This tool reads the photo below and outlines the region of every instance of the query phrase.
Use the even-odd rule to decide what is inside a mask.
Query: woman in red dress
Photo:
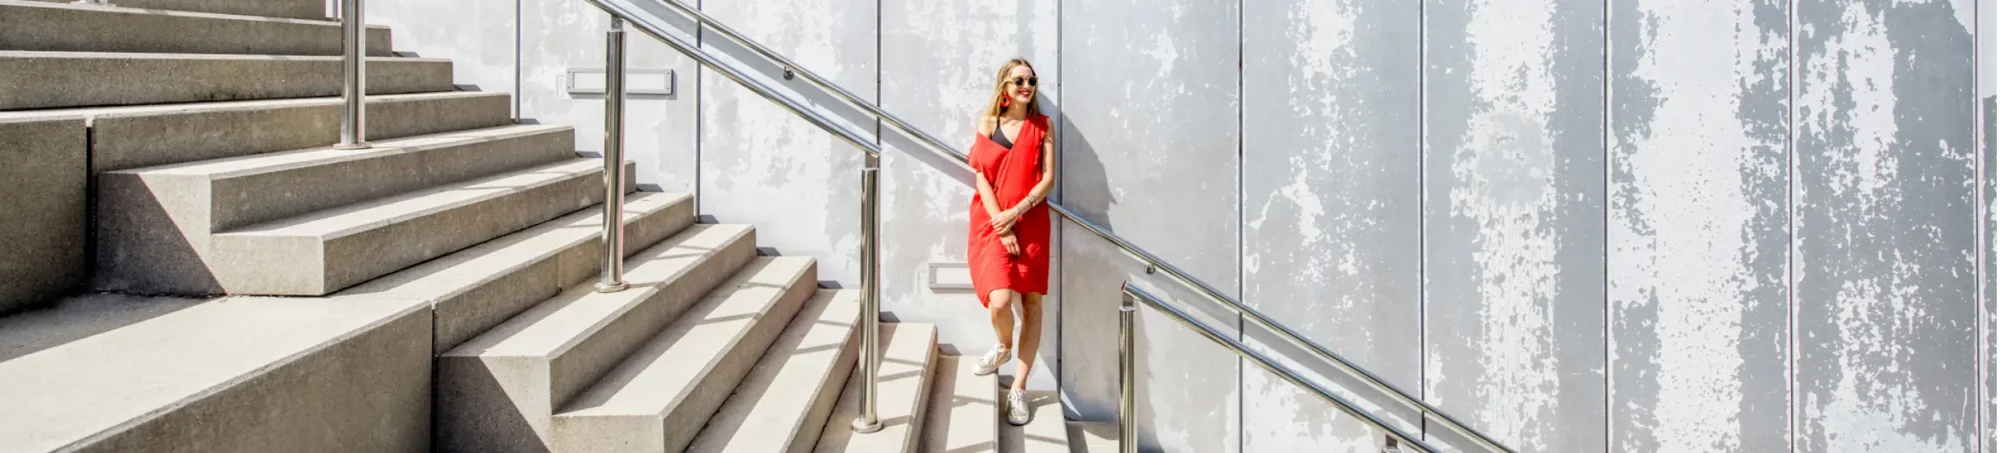
[[[1051,223],[1044,201],[1055,183],[1054,139],[1048,136],[1049,119],[1041,114],[1037,98],[1038,78],[1029,62],[1016,58],[1001,65],[989,105],[979,118],[979,133],[969,155],[976,176],[976,193],[971,204],[968,258],[975,292],[987,308],[998,342],[978,363],[978,375],[994,373],[1018,351],[1019,365],[1004,407],[1010,424],[1025,425],[1031,416],[1025,400],[1026,388],[1041,335],[1043,297],[1048,287]],[[1014,306],[1020,307],[1021,327],[1018,343],[1014,336]]]

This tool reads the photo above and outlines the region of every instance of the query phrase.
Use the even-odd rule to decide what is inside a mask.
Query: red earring
[[[1004,108],[1009,107],[1011,103],[1010,99],[1006,97],[1002,97],[1000,102],[1000,106]]]

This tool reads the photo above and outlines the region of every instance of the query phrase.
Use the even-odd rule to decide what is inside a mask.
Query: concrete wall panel
[[[1797,267],[1797,406],[1799,451],[1972,451],[1975,447],[1975,251],[1975,74],[1969,54],[1974,48],[1965,2],[1842,1],[1804,0],[1797,2],[1796,172],[1793,245]]]
[[[2000,415],[2000,379],[1996,379],[1996,368],[2000,368],[2000,339],[1995,332],[2000,322],[2000,306],[1996,306],[1996,291],[2000,291],[2000,278],[1996,278],[1995,264],[2000,258],[2000,244],[1996,244],[1996,231],[2000,231],[2000,189],[1996,189],[1996,172],[2000,172],[2000,157],[1995,154],[1996,114],[2000,101],[1996,101],[1996,92],[2000,92],[2000,38],[1995,32],[2000,25],[2000,9],[1989,5],[1976,8],[1976,54],[1978,81],[1980,145],[1982,165],[1979,177],[1984,198],[1984,215],[1980,236],[1983,243],[1981,264],[1983,268],[1981,300],[1984,326],[1979,342],[1985,349],[1983,354],[1982,405],[1980,434],[1983,452],[2000,452],[2000,429],[1996,429],[1995,417]]]
[[[0,194],[0,213],[6,213],[0,224],[0,266],[0,315],[35,305],[52,302],[66,291],[84,283],[88,273],[86,240],[89,204],[87,182],[89,178],[87,129],[83,118],[9,121],[0,122]]]
[[[600,70],[606,66],[606,35],[610,22],[609,15],[585,2],[566,0],[521,0],[521,58],[519,103],[523,119],[546,124],[571,125],[576,131],[577,150],[601,153],[604,149],[604,97],[600,94],[572,94],[569,90],[571,69]],[[626,38],[628,71],[672,71],[676,76],[673,95],[627,94],[625,158],[637,162],[637,182],[663,191],[686,192],[693,189],[695,174],[697,64],[655,39],[628,25]],[[693,37],[691,23],[677,23],[675,29],[685,37]],[[578,77],[601,79],[600,72],[586,72]]]
[[[1238,2],[1219,0],[1108,0],[1063,3],[1061,31],[1064,117],[1060,172],[1064,203],[1213,285],[1234,293],[1238,282]],[[1170,451],[1230,452],[1238,450],[1238,371],[1230,354],[1192,332],[1149,314],[1143,350],[1164,359],[1146,363],[1143,443]],[[1106,244],[1071,229],[1063,245],[1064,347],[1062,381],[1070,407],[1085,419],[1108,420],[1115,414],[1116,310],[1118,286],[1129,273],[1105,266],[1132,261]]]
[[[1612,451],[1785,451],[1790,448],[1787,253],[1789,38],[1787,2],[1781,0],[1672,2],[1617,0],[1610,11],[1611,129],[1612,138],[1609,241]]]
[[[749,223],[756,225],[758,244],[785,254],[818,257],[822,279],[857,285],[860,244],[860,185],[865,152],[717,73],[704,69],[701,86],[700,210],[722,222]],[[873,0],[773,0],[769,1],[720,1],[703,5],[704,11],[758,42],[865,99],[877,102],[877,7]],[[705,37],[704,45],[735,54],[720,37]]]
[[[1420,12],[1418,3],[1331,0],[1310,2],[1245,2],[1243,35],[1245,65],[1243,85],[1244,302],[1415,395],[1420,388],[1421,308],[1420,63]],[[1359,452],[1381,438],[1361,424],[1271,373],[1246,364],[1244,383],[1244,451],[1322,451],[1331,446]],[[1284,357],[1278,349],[1263,350]]]
[[[946,142],[958,153],[967,153],[976,133],[975,114],[987,106],[998,65],[1015,56],[1027,58],[1038,70],[1044,113],[1057,118],[1060,72],[1056,43],[1056,0],[1024,2],[964,2],[933,0],[893,0],[882,2],[882,107]],[[929,273],[931,264],[957,265],[965,263],[972,182],[970,171],[948,158],[937,157],[896,132],[885,132],[884,141],[892,149],[884,155],[882,166],[882,235],[895,240],[885,243],[883,262],[883,308],[901,320],[939,324],[939,340],[966,355],[980,355],[996,342],[984,309],[970,290],[932,290]],[[1045,298],[1043,333],[1033,387],[1055,389],[1061,300],[1052,294]],[[1052,273],[1051,293],[1058,290],[1060,267]],[[1015,370],[1008,366],[1001,374],[1012,376]]]
[[[1426,63],[1425,264],[1425,398],[1520,451],[1605,451],[1604,254],[1604,152],[1602,102],[1602,2],[1478,0],[1425,2]]]

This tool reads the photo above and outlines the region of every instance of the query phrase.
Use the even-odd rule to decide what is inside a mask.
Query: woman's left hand
[[[1011,208],[1001,212],[999,215],[995,216],[991,219],[990,223],[996,232],[1009,232],[1018,220],[1021,214],[1015,209]]]

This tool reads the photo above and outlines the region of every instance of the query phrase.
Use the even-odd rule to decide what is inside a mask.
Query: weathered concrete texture
[[[1413,2],[1343,1],[1311,2],[1245,2],[1243,33],[1245,61],[1243,88],[1244,299],[1247,304],[1413,394],[1420,388],[1421,304],[1420,68],[1418,61],[1419,5]],[[1382,436],[1292,384],[1251,365],[1244,366],[1244,451],[1366,450]],[[1262,350],[1307,365],[1317,360],[1287,356],[1288,350]],[[1301,370],[1322,371],[1319,366],[1305,365]]]
[[[1796,263],[1797,448],[1801,451],[1973,451],[1976,445],[1976,226],[1976,149],[1974,45],[1964,2],[1850,1],[1804,0],[1797,2],[1797,56],[1793,257]]]
[[[577,150],[604,151],[604,107],[601,94],[569,94],[569,69],[602,69],[606,63],[606,33],[609,29],[609,15],[586,2],[566,0],[522,0],[520,30],[519,106],[522,117],[548,124],[570,124],[578,127]],[[658,87],[646,81],[660,77],[649,72],[673,71],[673,95],[629,94],[625,105],[626,156],[637,163],[637,181],[671,192],[694,192],[698,164],[695,151],[699,136],[696,128],[698,79],[703,76],[696,63],[630,24],[626,28],[628,89]],[[459,7],[453,0],[425,1],[429,10],[446,11]],[[693,41],[693,25],[676,21],[675,28],[683,38]],[[579,86],[601,83],[602,75],[588,71],[580,76],[598,80],[580,82]],[[475,48],[448,41],[446,49],[470,49]],[[482,49],[479,60],[489,60]],[[768,102],[751,95],[755,102]],[[498,22],[498,16],[486,20]]]
[[[821,257],[821,278],[849,285],[858,284],[860,244],[860,183],[864,152],[718,73],[705,69],[700,81],[701,105],[700,203],[704,213],[723,221],[756,222],[764,245],[785,254]],[[871,0],[770,0],[750,2],[717,2],[704,8],[706,13],[865,100],[877,101],[877,4]],[[706,38],[703,46],[754,64],[762,76],[783,85],[811,86],[804,80],[783,81],[778,69],[717,37]],[[848,117],[852,124],[872,124]]]
[[[1228,293],[1237,293],[1239,280],[1238,117],[1238,2],[1218,0],[1107,0],[1063,3],[1061,51],[1065,110],[1058,170],[1064,204]],[[1141,437],[1146,448],[1173,451],[1233,452],[1239,449],[1239,373],[1234,355],[1161,315],[1148,312],[1142,336]],[[1118,286],[1145,273],[1135,260],[1089,234],[1066,224],[1061,253],[1064,297],[1062,382],[1068,404],[1079,419],[1106,420],[1115,417]],[[1214,306],[1204,299],[1181,298],[1193,308]],[[1235,318],[1216,321],[1233,328]]]
[[[860,293],[854,290],[819,290],[795,317],[781,338],[764,355],[753,370],[734,388],[734,393],[704,426],[686,451],[695,453],[715,453],[748,451],[802,453],[810,450],[818,440],[856,364],[859,351]]]
[[[1584,452],[1605,450],[1604,209],[1601,2],[1476,0],[1471,2],[1433,1],[1425,3],[1426,75],[1425,256],[1425,398],[1519,451]]]
[[[1043,112],[1060,132],[1063,122],[1059,109],[1060,62],[1056,54],[1056,0],[1020,2],[944,2],[929,0],[883,1],[882,104],[886,110],[947,143],[956,153],[967,153],[976,136],[975,118],[989,104],[998,67],[1010,57],[1027,58],[1036,70]],[[882,259],[883,308],[898,320],[931,323],[939,326],[940,341],[971,357],[984,353],[996,341],[983,307],[971,290],[931,290],[927,273],[930,263],[965,263],[973,185],[972,172],[947,157],[939,157],[889,127],[884,127],[885,152],[882,164],[882,237],[886,238]],[[1055,389],[1060,346],[1060,290],[1061,260],[1052,258],[1051,294],[1044,298],[1043,333],[1031,386],[1038,389]],[[1000,372],[1008,376],[1016,373],[1011,365]]]
[[[0,399],[9,403],[0,428],[6,451],[155,452],[415,452],[428,451],[431,389],[430,312],[423,303],[363,298],[301,299],[229,298],[202,301],[100,296],[75,298],[47,311],[29,312],[0,324],[0,349],[20,352],[0,364]],[[156,306],[160,309],[131,310],[136,306]]]
[[[85,241],[87,230],[87,130],[81,118],[21,121],[0,121],[0,195],[0,213],[5,213],[5,220],[0,222],[0,258],[0,281],[0,313],[15,311],[29,305],[52,301],[64,291],[83,283],[87,275]]]
[[[1789,54],[1786,1],[1778,0],[1661,3],[1623,0],[1612,3],[1610,31],[1612,128],[1609,248],[1612,451],[1784,451],[1790,449],[1787,226]]]
[[[326,20],[320,21],[219,15],[129,8],[11,1],[0,3],[0,48],[11,50],[96,52],[132,52],[266,55],[342,55],[344,51],[341,22]],[[368,28],[366,40],[368,56],[389,56],[392,48],[391,31],[388,27],[373,26]]]

